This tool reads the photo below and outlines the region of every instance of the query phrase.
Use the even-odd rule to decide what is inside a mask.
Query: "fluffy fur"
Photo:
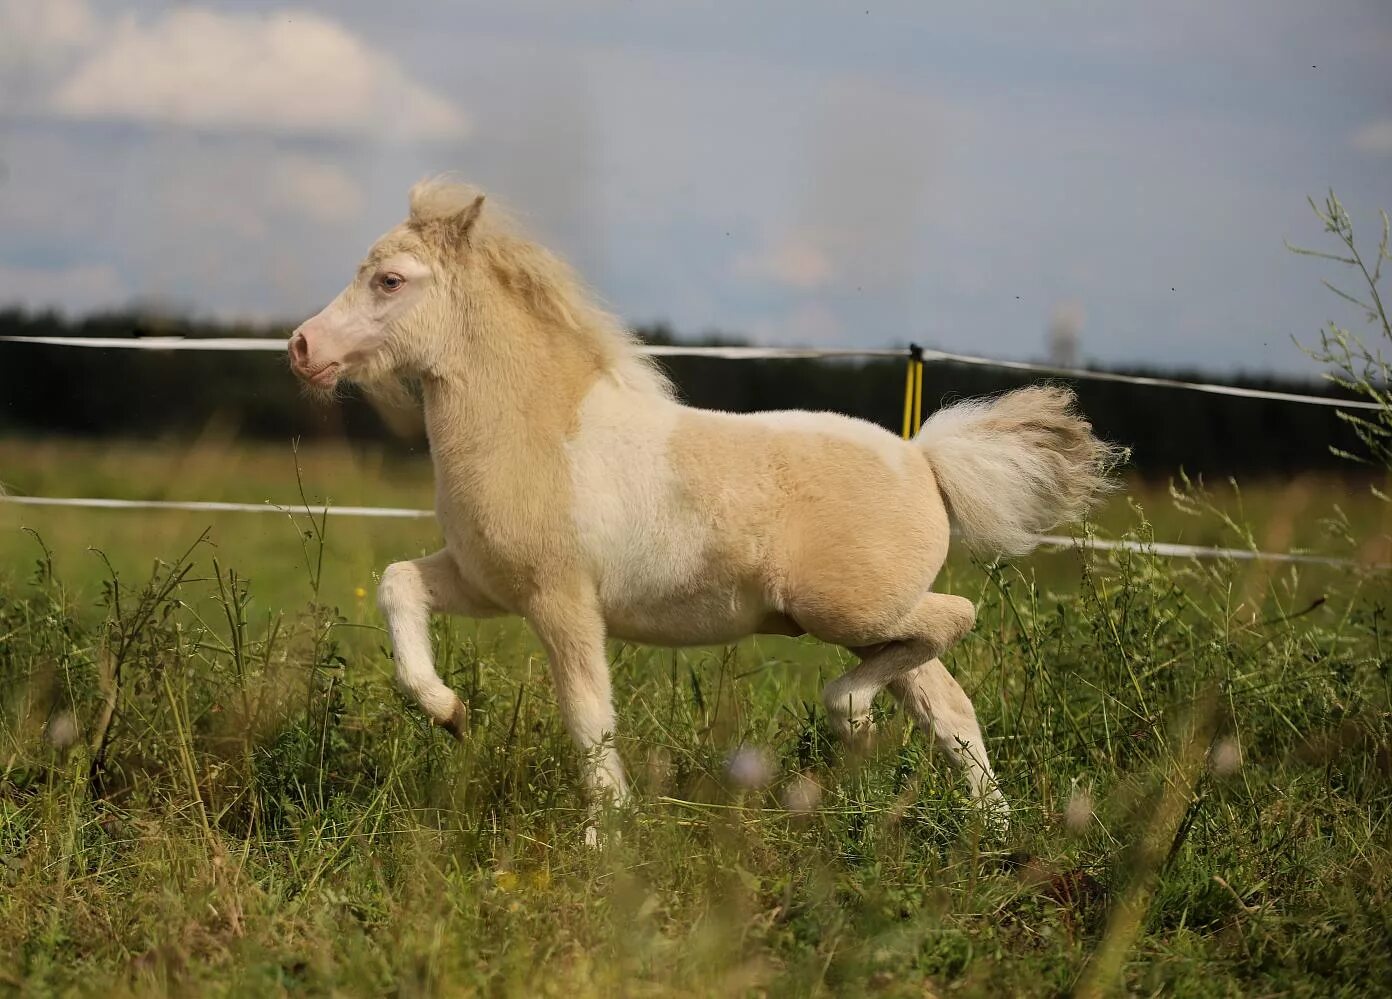
[[[871,699],[887,687],[965,770],[975,796],[1004,810],[969,699],[938,658],[974,624],[971,602],[930,589],[949,549],[949,511],[971,543],[988,550],[1023,552],[1033,533],[1080,514],[1104,485],[1108,449],[1094,438],[1063,389],[1031,389],[943,410],[910,443],[865,422],[825,413],[726,414],[683,407],[628,334],[555,256],[520,235],[512,222],[473,188],[434,180],[412,189],[410,218],[378,240],[345,292],[291,338],[292,365],[301,377],[323,386],[336,380],[419,379],[436,474],[436,507],[446,546],[434,555],[387,567],[378,597],[393,641],[400,684],[438,724],[458,732],[463,706],[434,670],[427,626],[429,613],[525,615],[548,652],[562,717],[584,756],[594,803],[625,794],[623,770],[610,740],[615,724],[604,643],[607,635],[662,645],[718,643],[753,633],[809,634],[852,649],[862,661],[827,687],[824,699],[833,726],[850,740],[864,738]]]
[[[1094,501],[1110,487],[1109,473],[1118,458],[1113,448],[1094,437],[1089,424],[1075,412],[1075,397],[1070,389],[1053,386],[1027,387],[992,399],[968,400],[939,410],[926,421],[916,438],[934,469],[953,521],[966,543],[985,553],[1025,554],[1036,546],[1033,536],[1083,515]]]

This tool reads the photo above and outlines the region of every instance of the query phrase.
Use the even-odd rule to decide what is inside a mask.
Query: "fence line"
[[[106,498],[72,497],[68,498],[0,495],[0,502],[25,506],[128,510],[158,510],[225,513],[325,514],[343,516],[401,519],[422,519],[435,517],[434,511],[425,509],[356,506],[328,506],[307,508],[301,505],[207,501],[128,500]],[[1067,549],[1076,547],[1095,551],[1132,551],[1173,558],[1222,558],[1246,561],[1262,561],[1347,567],[1363,564],[1351,559],[1300,553],[1267,552],[1238,548],[1192,545],[1168,542],[1143,542],[1120,539],[1076,538],[1063,535],[1033,535],[1033,539],[1043,547]]]
[[[1382,403],[1275,391],[1048,365],[1031,362],[1002,360],[925,348],[921,352],[923,360],[1000,368],[1061,377],[1195,391],[1211,394],[1364,410],[1381,410]],[[284,352],[286,342],[277,338],[223,338],[145,337],[133,338],[0,336],[0,341],[63,347],[154,350],[240,351]],[[904,358],[910,355],[907,349],[879,348],[815,348],[665,345],[644,345],[640,349],[653,356],[685,356],[735,360],[754,359],[857,359]]]
[[[924,348],[912,356],[909,350],[889,348],[812,348],[723,346],[643,345],[640,349],[653,356],[702,357],[733,360],[764,359],[877,359],[921,356],[923,360],[991,367],[1064,377],[1189,390],[1213,394],[1355,409],[1381,409],[1380,402],[1350,400],[1038,364],[1033,362],[1007,361]],[[1046,535],[1037,535],[1034,540],[1043,547],[1078,548],[1100,551],[1135,551],[1176,558],[1215,558],[1350,567],[1361,563],[1351,559],[1299,553],[1277,553],[1235,548]],[[269,337],[191,338],[179,337],[145,337],[133,338],[0,336],[0,341],[62,347],[110,349],[284,352],[286,341]],[[303,506],[202,501],[127,500],[95,497],[66,498],[0,495],[0,502],[18,505],[99,509],[133,509],[294,514],[305,510]],[[355,506],[324,507],[324,512],[332,515],[403,519],[433,518],[432,510]]]
[[[267,501],[261,504],[213,501],[180,501],[132,500],[97,497],[75,497],[71,498],[7,495],[0,495],[0,502],[18,505],[128,510],[128,509],[173,510],[200,512],[272,513],[289,514],[310,513],[317,515],[323,512],[344,516],[406,519],[435,517],[434,510],[402,508],[351,506],[306,507],[302,505],[283,505]]]

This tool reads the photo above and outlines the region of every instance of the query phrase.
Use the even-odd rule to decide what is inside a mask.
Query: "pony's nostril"
[[[309,354],[307,340],[303,333],[296,332],[289,341],[289,350],[292,361],[298,365],[303,365],[307,363]]]

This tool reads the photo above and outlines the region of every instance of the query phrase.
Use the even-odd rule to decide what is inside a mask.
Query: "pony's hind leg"
[[[974,606],[963,597],[929,592],[909,614],[889,632],[875,641],[851,647],[863,658],[859,664],[828,685],[823,695],[833,729],[851,744],[864,740],[869,734],[871,702],[886,687],[902,703],[920,729],[933,733],[952,761],[966,772],[974,798],[1002,817],[1006,806],[994,780],[973,706],[962,688],[943,666],[939,657],[971,629],[975,619]]]
[[[383,573],[378,590],[378,604],[386,618],[395,658],[397,681],[404,691],[413,697],[432,720],[458,738],[462,737],[466,716],[465,706],[455,693],[443,682],[435,670],[429,632],[429,615],[435,612],[446,612],[475,617],[495,616],[498,609],[470,592],[448,552],[442,550],[426,557],[390,564]]]
[[[991,768],[974,708],[968,695],[939,659],[935,658],[899,674],[889,684],[890,691],[921,731],[933,736],[952,762],[965,772],[973,798],[1003,820],[1009,809],[1000,791]]]
[[[812,631],[824,640],[838,640],[862,658],[860,663],[826,686],[823,697],[833,729],[844,738],[853,740],[868,728],[870,707],[874,698],[900,675],[940,655],[970,630],[975,620],[975,610],[970,601],[958,596],[931,592],[924,595],[910,612],[898,621],[876,633],[852,632],[854,638],[846,641],[846,632],[838,633],[835,639],[825,632]]]

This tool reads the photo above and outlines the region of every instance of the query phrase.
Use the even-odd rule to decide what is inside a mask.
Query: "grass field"
[[[728,649],[611,648],[624,754],[637,790],[597,851],[583,847],[576,760],[557,718],[543,659],[519,623],[439,622],[440,668],[470,706],[470,732],[460,745],[428,727],[397,693],[371,593],[383,565],[436,548],[433,522],[330,519],[323,537],[308,517],[45,510],[0,507],[0,988],[24,994],[120,994],[1009,995],[1368,995],[1392,982],[1392,681],[1381,634],[1390,592],[1385,572],[1051,553],[990,567],[953,557],[941,586],[978,601],[979,626],[948,660],[975,700],[1014,818],[1004,835],[975,816],[946,763],[886,705],[875,750],[855,759],[829,740],[817,693],[849,657],[811,641],[759,639]],[[1098,516],[1098,533],[1388,559],[1389,512],[1366,488],[1314,480],[1179,493],[1135,482]],[[288,447],[249,447],[212,434],[197,446],[0,440],[0,482],[19,494],[293,501],[297,462]],[[430,506],[429,468],[421,456],[317,447],[297,458],[310,501]]]

